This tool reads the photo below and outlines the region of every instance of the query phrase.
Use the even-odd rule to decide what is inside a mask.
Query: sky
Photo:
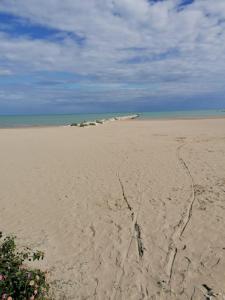
[[[0,114],[68,113],[99,112],[146,111],[221,108],[225,108],[225,0],[47,0],[0,0]]]

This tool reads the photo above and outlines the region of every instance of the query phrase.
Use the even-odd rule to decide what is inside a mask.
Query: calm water
[[[216,110],[201,110],[181,111],[177,111],[157,112],[146,112],[142,113],[140,117],[144,119],[152,119],[171,118],[198,118],[211,117],[209,116],[216,117],[225,117],[225,109],[218,109]]]
[[[125,114],[123,113],[107,113],[103,114],[70,114],[48,115],[12,115],[8,116],[0,115],[0,127],[16,127],[39,126],[51,126],[70,125],[70,124],[75,122],[79,123],[83,121],[93,121],[99,119],[106,119],[112,117],[121,116]]]
[[[38,126],[51,126],[68,125],[74,122],[81,122],[85,120],[88,121],[93,121],[97,119],[105,119],[118,116],[128,115],[130,113],[108,113],[106,114],[73,114],[51,115],[14,115],[8,116],[0,115],[0,127],[15,127]],[[219,110],[207,110],[185,111],[181,111],[159,112],[148,112],[140,113],[140,119],[150,119],[173,118],[193,118],[213,116],[225,116],[225,109]]]

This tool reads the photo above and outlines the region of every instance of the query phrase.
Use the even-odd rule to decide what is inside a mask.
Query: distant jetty
[[[132,114],[134,115],[130,115],[114,117],[107,119],[103,119],[99,120],[91,121],[90,122],[84,121],[80,123],[73,123],[69,126],[84,127],[95,126],[106,123],[116,121],[120,121],[131,120],[135,119],[139,117],[139,114]]]

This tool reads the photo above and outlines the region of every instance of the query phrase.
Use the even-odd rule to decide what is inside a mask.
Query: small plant
[[[31,251],[28,247],[20,251],[17,249],[14,236],[7,236],[3,239],[2,233],[0,231],[0,300],[45,300],[49,299],[48,294],[49,286],[46,280],[46,273],[38,269],[34,269],[30,268],[26,265],[26,262],[39,260],[43,260],[44,256],[44,253],[40,251]]]
[[[69,126],[78,126],[78,123],[73,123]]]
[[[94,122],[90,122],[89,125],[92,126],[96,126],[96,123]]]

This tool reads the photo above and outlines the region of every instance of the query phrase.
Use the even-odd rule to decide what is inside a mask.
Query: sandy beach
[[[180,299],[225,299],[225,119],[219,119],[138,121],[134,120],[113,122],[86,128],[69,127],[0,129],[0,230],[8,234],[16,234],[20,245],[28,245],[45,251],[46,257],[39,267],[50,271],[49,279],[54,287],[55,299],[97,299],[101,300]]]

